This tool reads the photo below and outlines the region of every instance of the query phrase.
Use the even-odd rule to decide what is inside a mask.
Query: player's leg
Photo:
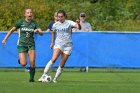
[[[63,70],[65,64],[72,51],[72,46],[67,46],[69,47],[63,47],[62,51],[63,49],[63,52],[61,58],[59,67],[58,67],[57,71],[53,80],[54,83],[57,82],[57,81]]]
[[[68,55],[64,53],[62,53],[62,54],[59,67],[58,67],[57,71],[53,80],[54,83],[56,83],[63,70],[65,64],[69,56],[70,55]]]
[[[59,48],[55,48],[57,49],[54,49],[53,55],[51,60],[49,61],[44,70],[44,74],[47,74],[49,70],[55,62],[61,53],[61,50]]]
[[[49,70],[53,65],[61,53],[61,50],[59,48],[55,48],[53,52],[53,54],[52,58],[47,64],[45,67],[43,75],[38,79],[38,81],[42,81],[43,77],[47,74]]]
[[[29,82],[34,82],[35,70],[35,59],[36,53],[35,55],[35,50],[29,50],[28,53],[30,61],[30,73],[29,71],[30,75],[30,79]]]
[[[19,62],[21,66],[26,66],[27,62],[26,59],[27,47],[23,46],[18,46],[18,50],[19,56],[18,62]]]
[[[19,53],[19,58],[21,67],[22,66],[26,66],[27,64],[26,57],[26,53]]]

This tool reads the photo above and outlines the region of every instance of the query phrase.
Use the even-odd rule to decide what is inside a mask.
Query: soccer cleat
[[[45,77],[44,73],[38,80],[39,82],[43,82],[42,81]]]
[[[29,82],[34,82],[34,79],[30,79]]]
[[[55,80],[53,80],[53,83],[57,83],[57,81]]]
[[[18,59],[18,63],[20,64],[20,59]]]
[[[57,79],[55,77],[53,80],[53,83],[57,83]]]

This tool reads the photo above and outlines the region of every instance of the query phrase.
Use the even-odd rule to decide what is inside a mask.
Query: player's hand
[[[5,38],[2,42],[3,45],[6,45],[6,41]]]
[[[39,34],[42,35],[43,35],[43,33],[41,29],[35,29],[34,32]]]
[[[54,43],[51,43],[50,48],[52,49],[54,45]]]
[[[37,29],[35,29],[34,32],[37,33],[40,31]]]
[[[80,24],[80,20],[77,19],[76,22],[78,24]]]

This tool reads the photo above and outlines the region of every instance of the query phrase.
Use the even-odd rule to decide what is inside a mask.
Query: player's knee
[[[20,65],[22,66],[26,66],[27,64],[27,62],[21,62]]]

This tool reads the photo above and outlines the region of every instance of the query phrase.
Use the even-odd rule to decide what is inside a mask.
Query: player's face
[[[25,16],[27,20],[32,20],[33,18],[33,14],[31,9],[26,9],[25,12]]]
[[[62,23],[65,21],[65,17],[63,13],[58,13],[58,17],[57,15],[58,19],[58,21]]]

